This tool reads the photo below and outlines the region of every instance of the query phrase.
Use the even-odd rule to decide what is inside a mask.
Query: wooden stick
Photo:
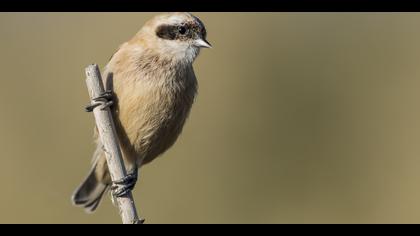
[[[127,176],[127,172],[123,161],[121,151],[119,146],[118,137],[115,129],[115,125],[113,121],[111,112],[109,107],[103,110],[100,108],[103,106],[98,106],[94,108],[93,112],[100,137],[102,144],[103,144],[107,162],[112,181],[120,180]],[[139,220],[131,191],[126,196],[116,198],[122,220],[124,224],[139,224],[144,222]],[[94,103],[93,99],[104,93],[104,87],[99,68],[96,64],[88,66],[85,70],[87,79],[86,82],[91,100],[91,103]]]

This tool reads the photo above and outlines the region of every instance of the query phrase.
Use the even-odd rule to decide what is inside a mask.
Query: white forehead
[[[166,19],[165,21],[170,24],[179,24],[183,23],[187,21],[195,20],[194,18],[191,14],[187,13],[173,13],[175,14],[170,14]]]

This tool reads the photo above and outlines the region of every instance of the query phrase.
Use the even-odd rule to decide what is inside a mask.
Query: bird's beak
[[[198,38],[200,39],[197,39],[194,41],[194,45],[198,47],[211,48],[212,48],[211,44],[207,41],[204,39]]]

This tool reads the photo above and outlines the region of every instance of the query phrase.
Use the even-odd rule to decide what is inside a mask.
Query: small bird
[[[83,207],[87,212],[93,212],[98,206],[102,197],[108,190],[112,190],[113,196],[123,196],[133,189],[137,181],[138,169],[142,166],[152,161],[174,144],[181,132],[189,114],[197,92],[197,82],[192,65],[199,53],[201,48],[211,48],[210,44],[206,39],[206,30],[202,21],[197,17],[188,13],[168,13],[156,16],[147,22],[133,38],[120,46],[117,52],[112,56],[103,73],[103,79],[107,92],[100,97],[107,100],[106,105],[112,105],[112,112],[128,176],[122,180],[112,182],[107,165],[104,150],[96,131],[95,134],[97,146],[93,159],[93,165],[90,172],[84,181],[76,190],[72,197],[72,201],[74,205]],[[92,111],[96,105],[87,106],[87,111]]]

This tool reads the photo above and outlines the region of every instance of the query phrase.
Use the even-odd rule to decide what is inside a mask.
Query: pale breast
[[[153,67],[147,68],[145,64],[150,66],[150,59],[156,64],[159,60],[149,58],[134,69],[129,67],[124,70],[111,70],[114,68],[109,67],[107,72],[112,78],[112,86],[117,98],[114,115],[115,117],[117,129],[123,149],[124,155],[129,161],[142,160],[143,164],[148,163],[173,145],[181,132],[189,113],[194,100],[197,88],[197,84],[195,76],[191,66],[187,68],[178,68],[173,66],[167,62],[162,67]],[[168,70],[158,71],[166,67]]]

